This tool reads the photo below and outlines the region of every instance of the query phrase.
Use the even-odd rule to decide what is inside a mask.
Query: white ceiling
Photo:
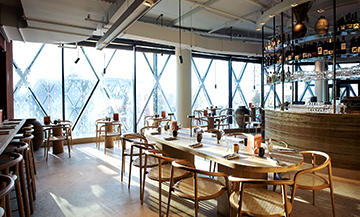
[[[120,16],[117,12],[122,4],[129,5],[135,0],[0,0],[0,24],[9,40],[19,40],[27,42],[56,43],[68,43],[82,41],[94,35],[103,35]],[[241,47],[241,43],[254,43],[254,53],[258,54],[260,49],[259,44],[261,40],[261,31],[256,31],[256,22],[264,11],[279,3],[281,0],[181,0],[181,25],[185,34],[189,34],[188,46],[193,45],[193,36],[199,40],[212,40],[205,43],[219,43],[215,41],[233,41],[235,46]],[[160,0],[137,21],[145,25],[133,25],[127,31],[130,35],[125,34],[120,37],[136,39],[135,31],[143,41],[149,36],[149,41],[173,45],[179,38],[174,38],[179,26],[179,0]],[[324,4],[332,5],[332,0],[315,0],[312,12],[309,12],[310,21],[307,25],[309,31],[313,31],[313,27],[320,14],[316,11],[320,7],[326,10],[320,15],[325,15],[332,26],[332,7],[325,8]],[[359,11],[360,16],[359,4],[358,0],[338,0],[338,4],[351,4],[347,6],[337,8],[338,14]],[[273,23],[270,19],[265,25],[265,37],[271,37],[273,30]],[[19,14],[15,14],[10,8],[21,8],[26,19],[25,27],[19,24],[24,22]],[[287,10],[284,16],[284,25],[291,25],[291,11]],[[86,21],[85,18],[89,15],[92,20],[101,20],[106,21],[109,17],[109,24],[105,25],[95,22]],[[280,16],[276,16],[276,29],[280,29]],[[158,26],[157,32],[152,32],[154,24]],[[285,28],[285,32],[290,32],[291,28]],[[218,51],[223,50],[220,44]],[[166,39],[167,35],[173,37]]]

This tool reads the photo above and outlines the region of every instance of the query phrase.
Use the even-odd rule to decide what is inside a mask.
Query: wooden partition
[[[298,151],[307,150],[318,150],[328,153],[331,157],[333,167],[360,171],[360,114],[331,114],[309,113],[292,112],[284,111],[265,110],[265,137],[282,139],[288,142],[291,148],[297,149]]]

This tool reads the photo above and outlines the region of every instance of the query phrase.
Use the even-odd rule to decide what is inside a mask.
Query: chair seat
[[[109,137],[121,136],[121,133],[119,132],[108,132],[106,136]],[[101,133],[100,135],[101,137],[105,137],[105,133]]]
[[[284,216],[284,208],[282,195],[278,193],[266,189],[258,188],[245,188],[243,201],[242,206],[242,211],[248,215],[252,216],[256,215],[265,216]],[[233,192],[230,196],[230,204],[237,209],[239,209],[239,199],[240,201],[239,191]],[[287,207],[288,213],[291,213],[292,207],[290,202],[286,197],[287,203]]]
[[[149,156],[147,160],[147,166],[148,168],[153,167],[158,165],[158,159],[151,156]],[[140,167],[140,157],[139,157],[134,160],[133,165],[137,167]],[[146,166],[145,165],[145,159],[146,155],[142,156],[142,167]],[[163,164],[168,162],[166,162],[162,161]]]
[[[67,137],[65,136],[53,136],[49,138],[50,143],[51,142],[58,141],[67,140]]]
[[[198,199],[201,200],[206,200],[215,198],[223,194],[223,193],[226,189],[226,188],[220,181],[206,177],[198,177]],[[194,199],[194,179],[195,178],[191,177],[189,178],[183,179],[175,184],[174,187],[175,192],[174,193],[181,197],[187,198],[190,199]]]
[[[124,155],[126,156],[130,156],[131,154],[131,149],[129,148],[124,150]],[[139,149],[135,148],[133,150],[133,156],[139,156],[140,154]]]
[[[316,189],[314,190],[320,189],[318,190],[323,189],[329,186],[329,184],[327,180],[320,176],[316,174],[310,173],[306,173],[301,175],[300,175],[297,181],[297,188],[304,189]],[[293,179],[295,175],[298,170],[293,171],[281,173],[279,174],[280,178],[284,180],[293,180]]]
[[[171,164],[163,164],[161,169],[162,169],[161,173],[162,181],[170,181],[171,169]],[[149,170],[148,177],[153,180],[159,180],[159,167],[158,165]],[[175,180],[183,178],[187,176],[189,176],[190,173],[187,171],[180,169],[175,169],[174,172],[174,178]]]

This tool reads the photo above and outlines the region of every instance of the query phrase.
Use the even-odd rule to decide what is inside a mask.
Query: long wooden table
[[[239,151],[240,157],[236,159],[227,160],[222,157],[230,153],[226,151],[228,148],[225,143],[218,145],[215,137],[208,133],[204,133],[202,141],[203,147],[197,148],[190,148],[189,145],[194,144],[197,138],[193,137],[190,137],[190,132],[186,129],[182,129],[178,131],[178,136],[176,140],[166,140],[163,138],[171,136],[166,131],[159,135],[152,135],[149,130],[145,132],[146,137],[156,142],[157,146],[173,157],[185,159],[193,163],[194,161],[194,155],[208,159],[218,163],[218,171],[226,173],[226,174],[240,177],[253,178],[258,178],[267,179],[267,173],[282,172],[290,171],[299,168],[303,163],[303,158],[301,154],[296,152],[292,152],[280,153],[278,150],[279,147],[274,147],[272,156],[284,164],[282,165],[277,165],[276,162],[268,158],[262,158],[255,156],[247,151],[248,150],[242,144]],[[223,194],[218,200],[218,212],[225,216],[229,216],[229,209],[227,203],[227,195]],[[238,142],[243,139],[235,138],[231,138],[231,144]]]
[[[25,122],[26,120],[24,119],[11,121],[7,120],[0,124],[0,154],[5,150],[8,145],[12,140],[17,133],[21,128]]]

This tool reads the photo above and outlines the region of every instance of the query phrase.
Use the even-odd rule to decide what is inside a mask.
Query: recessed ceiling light
[[[259,24],[263,25],[267,22],[263,21]]]
[[[259,27],[257,27],[256,30],[257,31],[261,30],[261,28]]]
[[[271,18],[275,16],[275,14],[270,14],[269,17]]]
[[[292,3],[291,6],[293,7],[295,7],[299,4],[297,3]]]
[[[322,9],[318,9],[317,11],[318,13],[322,13],[326,10]]]

